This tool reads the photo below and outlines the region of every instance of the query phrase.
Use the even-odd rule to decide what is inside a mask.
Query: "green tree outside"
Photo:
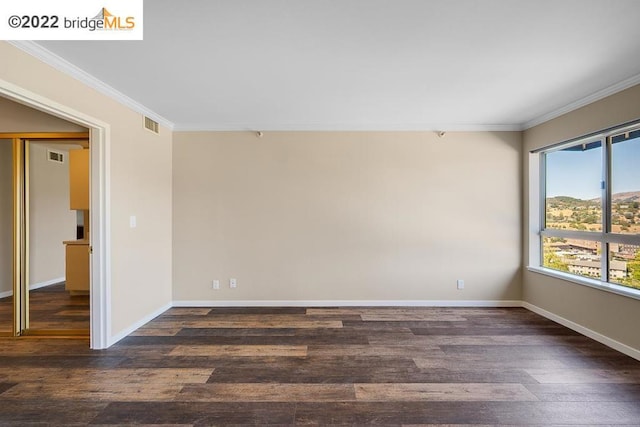
[[[633,260],[627,262],[627,277],[621,280],[621,284],[638,289],[640,289],[640,250],[637,250],[635,256]]]
[[[551,249],[548,245],[554,239],[545,238],[545,241],[543,245],[544,250],[543,257],[543,266],[549,268],[560,271],[569,272],[569,268],[567,263],[565,263],[563,259]]]

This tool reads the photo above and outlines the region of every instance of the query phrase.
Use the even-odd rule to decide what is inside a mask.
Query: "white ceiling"
[[[175,0],[147,0],[144,5],[144,41],[82,42],[38,42],[41,46],[122,93],[182,130],[404,130],[521,129],[631,85],[640,83],[640,0]]]

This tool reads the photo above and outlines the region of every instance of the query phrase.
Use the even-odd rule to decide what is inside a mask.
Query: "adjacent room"
[[[76,9],[77,20],[101,29],[74,40],[51,37],[0,40],[0,425],[297,425],[638,425],[640,418],[640,25],[640,2],[633,0],[502,0],[188,1],[166,0],[94,3]],[[3,24],[24,15],[19,2],[0,6]]]

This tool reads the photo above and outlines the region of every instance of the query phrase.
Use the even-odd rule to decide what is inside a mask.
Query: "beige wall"
[[[521,226],[521,133],[449,133],[443,139],[430,132],[266,132],[261,139],[251,132],[178,132],[174,134],[173,300],[281,300],[290,301],[329,300],[521,300]],[[211,279],[221,279],[221,291],[211,290]],[[458,277],[466,281],[466,290],[455,290]],[[229,289],[228,278],[238,278],[238,289]]]
[[[30,262],[30,284],[35,284],[54,279],[64,277],[64,249],[53,242],[62,235],[61,229],[54,229],[47,226],[44,210],[55,207],[51,203],[54,195],[48,191],[53,189],[56,195],[60,195],[61,180],[58,165],[51,163],[47,164],[38,160],[45,155],[46,151],[40,157],[36,156],[38,168],[43,167],[42,172],[53,173],[51,181],[45,178],[39,173],[36,174],[32,195],[41,195],[43,200],[31,201],[37,210],[32,220],[32,232],[30,246],[33,250]],[[0,97],[0,132],[87,132],[85,128],[4,98]],[[0,193],[2,204],[0,219],[2,226],[0,233],[0,256],[0,292],[11,290],[12,270],[12,190],[12,144],[10,140],[5,140],[2,149],[2,189]],[[67,205],[67,215],[62,215],[60,210],[55,211],[56,220],[61,220],[60,224],[68,228],[70,212]],[[75,225],[71,235],[75,237]],[[33,240],[38,236],[38,244]],[[60,262],[61,250],[62,252],[62,265]],[[50,258],[44,254],[52,254]],[[53,220],[50,224],[57,224]]]
[[[0,97],[0,132],[86,132],[86,128],[39,111],[7,99]]]
[[[47,160],[47,151],[50,147],[56,151],[66,152],[69,148],[41,143],[29,143],[29,150],[29,221],[30,226],[29,245],[29,284],[33,285],[65,277],[65,249],[62,242],[66,240],[76,240],[76,212],[69,209],[69,165],[67,156],[64,163],[57,163]]]
[[[30,285],[36,284],[64,277],[64,248],[61,241],[75,239],[75,213],[69,210],[68,199],[69,195],[68,163],[62,164],[47,161],[47,146],[35,143],[30,145],[30,257]],[[0,211],[0,293],[12,290],[12,229],[13,225],[12,212],[12,201],[13,197],[12,186],[12,140],[0,140],[0,200],[2,200]],[[62,147],[55,147],[60,152]]]
[[[523,297],[525,301],[634,348],[640,350],[640,335],[636,326],[640,323],[640,301],[531,272],[525,270],[523,277]],[[525,207],[524,212],[528,213],[528,152],[534,149],[631,121],[640,119],[640,85],[639,85],[527,130],[524,134],[524,195]],[[525,260],[528,260],[528,218],[525,217],[523,232],[525,237],[524,242]]]
[[[13,253],[12,249],[13,241],[12,237],[13,221],[12,207],[13,201],[12,181],[13,177],[12,170],[13,166],[12,157],[12,140],[0,140],[0,295],[12,290],[12,259]]]
[[[2,62],[0,69],[0,78],[18,86],[110,124],[110,183],[111,254],[111,331],[114,336],[170,303],[171,295],[171,131],[161,126],[159,136],[143,129],[141,115],[45,64],[5,42],[0,42],[0,55]],[[137,215],[137,229],[129,228],[129,215]]]

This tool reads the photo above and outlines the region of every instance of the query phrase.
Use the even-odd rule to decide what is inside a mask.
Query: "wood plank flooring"
[[[216,425],[363,425],[640,425],[640,362],[524,309],[480,308],[172,308],[108,350],[90,351],[86,340],[39,339],[0,339],[0,425],[174,425],[193,426]]]
[[[29,305],[30,309],[30,328],[40,330],[89,329],[89,295],[72,295],[64,289],[64,282],[30,291]],[[0,298],[0,332],[12,332],[12,325],[13,297]]]

